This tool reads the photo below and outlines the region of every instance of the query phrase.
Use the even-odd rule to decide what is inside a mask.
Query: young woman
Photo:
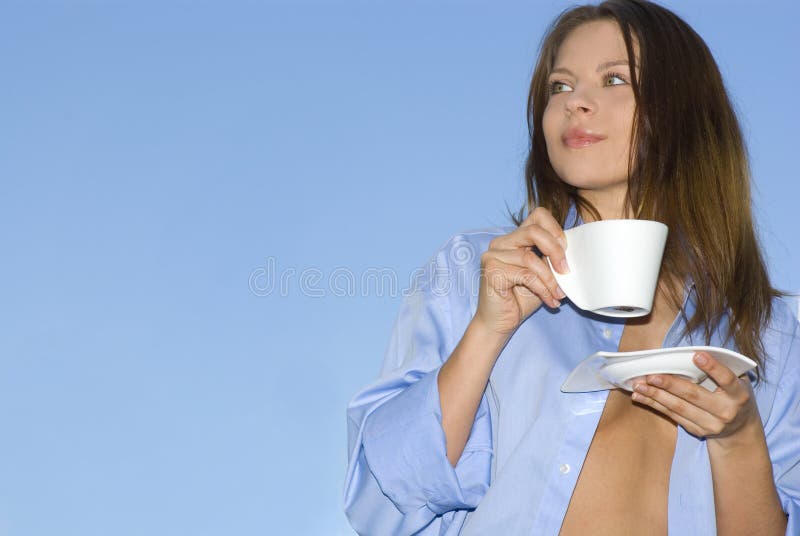
[[[663,7],[641,0],[614,0],[568,10],[555,21],[545,38],[528,97],[530,151],[526,168],[528,217],[513,216],[515,226],[460,233],[450,238],[425,266],[425,278],[404,301],[395,325],[380,378],[355,396],[348,409],[350,459],[343,507],[359,534],[561,535],[646,534],[800,534],[800,338],[797,319],[769,281],[751,220],[748,164],[741,132],[716,64],[705,43],[684,21]],[[539,252],[566,273],[563,229],[591,221],[618,218],[657,219],[670,228],[653,311],[642,319],[609,319],[582,311],[567,301]],[[578,394],[559,391],[567,375],[583,359],[598,351],[625,351],[707,344],[735,349],[758,362],[756,372],[740,377],[704,352],[694,360],[719,386],[713,393],[681,377],[659,374],[639,379],[633,394],[620,389]]]

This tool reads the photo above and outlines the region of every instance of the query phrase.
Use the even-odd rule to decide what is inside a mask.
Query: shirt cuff
[[[438,386],[439,366],[372,412],[365,422],[363,443],[366,460],[383,493],[391,499],[402,513],[408,513],[425,506],[438,515],[451,510],[475,508],[489,487],[492,452],[490,415],[485,393],[481,400],[472,429],[464,450],[455,468],[450,463],[446,455],[446,442],[441,423],[442,418]]]

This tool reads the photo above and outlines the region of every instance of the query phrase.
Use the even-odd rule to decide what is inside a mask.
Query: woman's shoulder
[[[509,233],[514,230],[517,226],[487,226],[469,228],[450,234],[435,250],[423,267],[417,270],[414,279],[414,287],[449,288],[456,281],[460,283],[471,281],[480,268],[481,256],[488,248],[491,241],[495,238]]]
[[[783,295],[772,298],[771,319],[770,324],[772,328],[783,332],[796,333],[798,330],[798,326],[800,314],[800,296],[796,295]]]
[[[446,265],[449,270],[475,270],[479,268],[482,254],[488,250],[490,242],[495,238],[508,234],[518,227],[515,226],[489,226],[465,229],[452,234],[441,245],[434,256],[438,262]]]
[[[488,248],[489,244],[494,238],[508,234],[518,228],[513,225],[507,225],[505,226],[496,226],[478,227],[465,229],[452,234],[444,241],[440,247],[438,252],[444,251],[448,253],[453,252],[453,256],[457,257],[461,254],[468,253],[464,250],[465,246],[469,246],[470,258],[479,258],[481,253],[485,252]]]
[[[773,303],[780,304],[776,306],[783,309],[783,314],[794,316],[795,321],[796,320],[800,319],[800,293],[796,293],[794,294],[786,295],[774,298]]]
[[[773,298],[770,317],[763,339],[764,348],[767,358],[771,362],[767,367],[767,375],[776,381],[785,376],[800,373],[800,321],[798,321],[798,301],[797,296],[779,296]]]

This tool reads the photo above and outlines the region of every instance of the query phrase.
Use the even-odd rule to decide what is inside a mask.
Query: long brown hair
[[[749,163],[740,127],[715,61],[704,40],[680,17],[660,5],[643,0],[607,0],[598,5],[585,5],[566,10],[551,24],[543,39],[528,98],[527,115],[530,146],[525,168],[527,204],[511,219],[519,227],[525,210],[545,206],[563,226],[571,203],[582,213],[601,220],[598,210],[572,186],[559,179],[549,160],[541,122],[549,96],[548,79],[559,47],[570,32],[585,22],[610,19],[619,25],[627,50],[635,102],[628,176],[628,190],[624,211],[627,217],[660,221],[670,227],[661,272],[662,279],[685,281],[688,275],[694,281],[697,305],[695,313],[688,319],[684,335],[702,327],[707,345],[726,313],[728,319],[726,344],[732,337],[738,350],[758,362],[756,377],[759,382],[765,362],[762,333],[770,318],[772,297],[782,294],[771,286],[755,231],[751,208]],[[668,301],[684,315],[682,287],[668,290]],[[634,39],[639,48],[639,70],[637,75]]]

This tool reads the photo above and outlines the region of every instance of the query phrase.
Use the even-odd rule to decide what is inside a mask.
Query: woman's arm
[[[443,364],[453,352],[467,323],[460,324],[469,313],[469,300],[445,290],[457,288],[457,277],[470,281],[469,275],[457,271],[478,269],[472,265],[450,266],[449,260],[455,258],[452,248],[463,243],[463,239],[452,238],[426,263],[413,291],[404,297],[396,318],[385,355],[380,377],[358,392],[347,407],[349,460],[343,495],[343,508],[354,529],[360,534],[444,534],[452,526],[461,526],[469,510],[476,508],[489,486],[492,456],[492,434],[490,410],[485,395],[479,402],[477,411],[473,412],[470,435],[456,467],[452,466],[446,455],[446,445],[437,379]]]
[[[445,433],[447,458],[452,466],[456,466],[468,439],[475,420],[475,416],[494,364],[509,338],[494,333],[474,318],[467,328],[463,337],[449,358],[441,368],[438,378],[438,385],[442,416],[442,427]]]
[[[788,520],[779,496],[772,470],[773,460],[770,456],[764,429],[750,381],[747,377],[739,378],[728,368],[705,352],[699,352],[695,357],[695,362],[719,387],[712,393],[688,380],[670,375],[652,375],[635,385],[633,399],[648,405],[670,417],[693,435],[706,438],[712,473],[718,535],[756,534],[771,535],[786,534]],[[772,454],[785,457],[787,450],[790,459],[796,458],[796,446],[772,446],[780,451]],[[795,414],[785,411],[783,415],[788,421],[782,428],[797,429],[790,424]]]
[[[783,536],[786,532],[787,517],[782,508],[774,482],[771,464],[764,434],[760,419],[754,419],[741,429],[732,437],[706,440],[711,465],[716,512],[717,534],[721,536],[730,535],[751,534]]]
[[[477,309],[460,342],[441,369],[438,381],[443,430],[445,434],[447,458],[451,465],[456,466],[470,434],[478,407],[494,365],[504,347],[520,324],[544,304],[557,308],[565,295],[559,287],[551,270],[533,251],[534,246],[551,259],[561,272],[568,273],[564,250],[566,243],[563,229],[547,209],[539,207],[532,211],[521,225],[506,235],[495,237],[481,256],[481,274]]]

